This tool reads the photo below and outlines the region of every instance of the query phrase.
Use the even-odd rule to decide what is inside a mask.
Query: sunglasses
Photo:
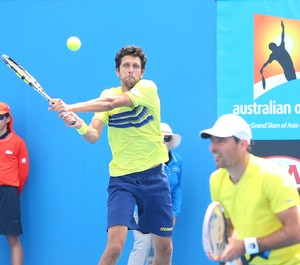
[[[0,114],[0,120],[3,120],[6,116],[7,118],[7,114]]]
[[[164,136],[164,142],[170,142],[172,140],[172,136],[170,135],[166,136]]]

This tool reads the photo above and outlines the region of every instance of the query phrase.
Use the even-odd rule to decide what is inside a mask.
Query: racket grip
[[[73,120],[68,124],[72,125],[76,124],[76,120]],[[65,112],[65,110],[61,110],[63,111],[60,111],[60,114],[64,112]]]

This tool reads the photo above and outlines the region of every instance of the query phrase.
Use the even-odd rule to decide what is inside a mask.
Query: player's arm
[[[285,35],[284,28],[284,24],[282,20],[281,23],[282,31],[281,40],[281,44],[279,45],[284,46],[284,41]]]
[[[97,112],[108,111],[118,107],[126,106],[130,106],[132,105],[132,101],[127,94],[124,93],[119,95],[101,98],[97,98],[86,102],[82,102],[69,105],[69,107],[70,111],[77,112]]]
[[[282,228],[269,235],[257,239],[258,247],[259,252],[270,250],[277,249],[289,246],[300,243],[300,213],[299,206],[294,206],[277,214],[278,217],[282,224]],[[240,240],[234,237],[230,237],[228,245],[222,254],[221,259],[227,261],[233,260],[244,255],[246,251],[245,247],[244,240]]]
[[[273,61],[273,58],[272,53],[269,57],[269,59],[265,62],[260,70],[260,73],[263,73],[264,68]]]
[[[51,100],[49,109],[54,110],[59,113],[62,113],[62,111],[83,112],[102,112],[111,110],[118,107],[124,106],[128,106],[132,105],[132,102],[128,95],[127,96],[125,93],[115,96],[106,97],[102,97],[94,99],[88,101],[71,104],[67,104],[60,99],[53,99]]]
[[[100,137],[102,132],[105,125],[103,122],[97,119],[92,119],[91,123],[88,125],[77,115],[73,112],[62,112],[64,113],[60,115],[64,121],[67,126],[72,128],[76,128],[78,132],[84,139],[90,143],[95,143]],[[75,123],[71,123],[71,121],[75,121],[73,120],[77,121]]]
[[[259,250],[262,251],[276,249],[281,248],[300,243],[300,206],[295,206],[276,214],[282,224],[282,228],[275,232],[267,236],[257,239],[258,243]]]
[[[97,119],[92,119],[91,123],[89,124],[87,132],[81,135],[85,140],[91,143],[95,143],[100,137],[102,132],[105,125],[103,122]]]

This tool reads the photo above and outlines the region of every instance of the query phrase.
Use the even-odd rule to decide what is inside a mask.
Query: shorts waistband
[[[140,176],[138,175],[147,176],[154,175],[160,173],[162,171],[163,165],[161,164],[157,166],[146,170],[144,171],[137,172],[129,174],[127,175],[130,176]]]

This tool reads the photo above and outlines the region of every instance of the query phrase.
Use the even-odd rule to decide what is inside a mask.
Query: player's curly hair
[[[120,67],[121,61],[124,56],[130,55],[135,57],[139,57],[141,61],[141,69],[144,70],[146,65],[147,59],[146,55],[143,50],[140,47],[132,45],[130,46],[125,46],[118,51],[115,57],[115,65],[116,69],[119,69]]]

